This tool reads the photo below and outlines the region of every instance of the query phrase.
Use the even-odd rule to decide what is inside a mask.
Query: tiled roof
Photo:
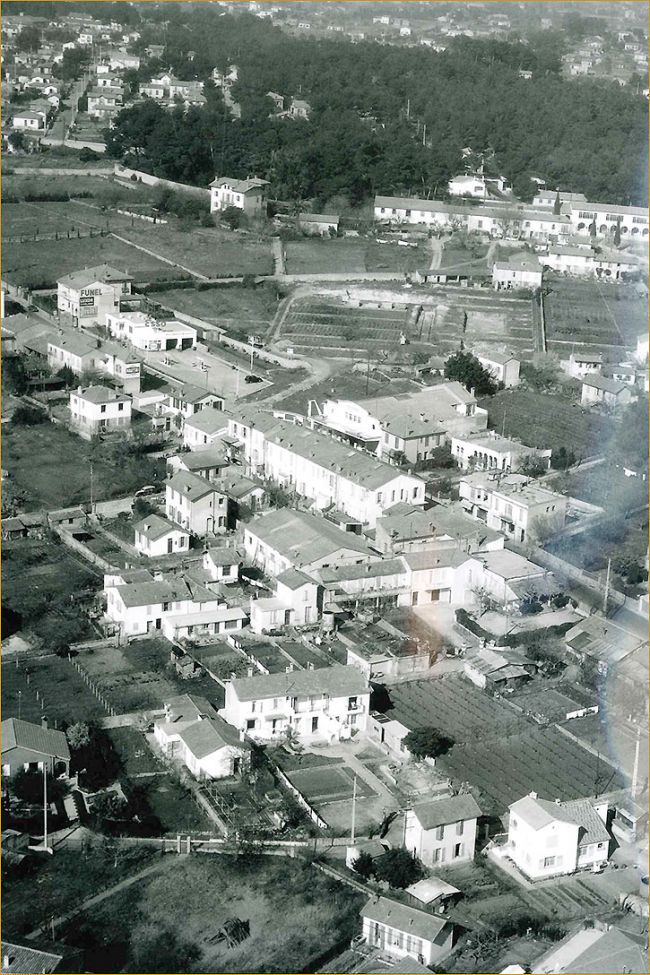
[[[360,558],[371,555],[365,540],[353,533],[344,531],[322,517],[298,510],[284,508],[274,510],[262,515],[247,523],[245,530],[285,557],[296,567],[301,567],[333,555],[342,550],[347,550],[357,553]]]
[[[44,754],[66,761],[70,761],[70,751],[65,734],[58,730],[46,728],[40,725],[14,718],[10,718],[2,721],[2,754],[16,747]]]
[[[247,746],[240,741],[238,731],[218,717],[198,720],[182,730],[179,736],[191,753],[198,759],[204,758],[222,748],[236,746],[243,749]]]
[[[471,794],[461,794],[414,804],[413,811],[423,829],[428,830],[439,826],[477,818],[482,815],[481,809]]]
[[[204,478],[187,471],[178,470],[167,482],[168,486],[188,499],[189,501],[194,502],[212,493],[220,493],[214,483]]]
[[[385,897],[377,897],[369,900],[361,911],[363,917],[430,942],[435,941],[450,923],[446,918],[434,915],[389,899]]]
[[[279,697],[327,694],[331,697],[341,697],[368,693],[369,689],[366,679],[357,668],[341,665],[310,670],[233,679],[231,685],[239,701],[249,701]]]
[[[104,283],[131,281],[133,276],[114,267],[107,264],[103,264],[97,266],[77,271],[58,279],[58,283],[65,286],[77,289],[83,288],[90,284],[100,281]]]
[[[42,973],[48,975],[57,971],[64,958],[64,954],[40,950],[32,946],[15,944],[2,940],[2,973],[16,973],[16,975],[24,975],[24,973]]]
[[[155,541],[164,537],[173,531],[177,531],[185,535],[191,534],[180,526],[169,521],[155,514],[151,514],[134,525],[134,531],[144,535],[151,541]]]

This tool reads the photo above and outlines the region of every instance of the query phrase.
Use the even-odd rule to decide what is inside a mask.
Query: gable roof
[[[625,390],[629,390],[629,386],[623,382],[599,375],[588,376],[583,378],[583,386],[587,386],[602,390],[604,392],[614,395],[618,395]]]
[[[164,702],[165,714],[167,722],[190,721],[198,720],[202,716],[211,718],[217,716],[217,711],[206,698],[189,694],[181,694]]]
[[[208,448],[178,455],[176,457],[187,470],[191,472],[196,472],[209,469],[215,467],[226,467],[230,464],[222,448],[214,446]]]
[[[537,961],[533,968],[534,973],[555,973],[561,975],[571,972],[580,972],[584,975],[595,975],[602,972],[616,973],[631,972],[646,972],[648,968],[648,953],[640,944],[614,926],[605,931],[595,928],[584,929],[570,935],[555,945]]]
[[[450,924],[447,918],[437,916],[384,897],[378,897],[367,902],[360,912],[363,917],[375,922],[383,924],[431,942],[435,941]]]
[[[85,387],[71,390],[70,395],[76,395],[81,399],[97,405],[115,402],[123,402],[130,401],[132,397],[108,387],[101,385]]]
[[[66,761],[70,761],[70,751],[65,734],[58,730],[46,728],[40,725],[14,718],[10,718],[2,721],[2,754],[14,748],[22,748]]]
[[[239,734],[236,729],[217,716],[216,718],[206,718],[198,720],[181,730],[179,736],[193,756],[198,759],[204,758],[225,747],[237,746],[243,750],[248,746],[239,740]]]
[[[134,531],[144,535],[151,541],[156,541],[175,531],[185,535],[190,535],[190,533],[177,524],[175,524],[156,514],[151,514],[146,517],[134,525]]]
[[[36,972],[48,975],[57,971],[63,960],[64,956],[62,952],[44,951],[29,945],[20,945],[2,940],[2,973],[17,973]]]
[[[212,493],[220,493],[214,483],[204,478],[187,471],[179,470],[166,482],[168,486],[182,495],[192,502],[195,502]]]
[[[609,841],[610,837],[605,825],[592,804],[588,799],[580,799],[558,802],[542,799],[533,795],[528,795],[509,806],[511,812],[523,820],[536,831],[558,821],[572,824],[585,831],[580,840],[580,846]]]
[[[353,533],[344,531],[322,517],[295,509],[285,508],[274,510],[259,516],[246,525],[246,531],[266,544],[290,561],[294,567],[299,568],[337,553],[343,549],[358,553],[360,557],[367,557],[371,554],[365,540]]]
[[[240,702],[279,697],[326,694],[332,697],[341,697],[369,693],[369,686],[363,674],[353,666],[335,665],[312,670],[287,672],[275,674],[256,675],[251,677],[233,679],[230,684]]]
[[[292,568],[284,571],[276,577],[276,582],[280,583],[288,588],[292,590],[296,590],[306,585],[314,585],[315,581],[304,573],[298,570]]]
[[[105,263],[103,264],[80,270],[64,276],[58,279],[58,284],[77,289],[83,288],[89,285],[99,281],[103,283],[119,283],[133,280],[132,275]]]
[[[415,804],[412,808],[415,815],[423,829],[428,830],[444,825],[477,818],[483,814],[472,794],[465,793]]]

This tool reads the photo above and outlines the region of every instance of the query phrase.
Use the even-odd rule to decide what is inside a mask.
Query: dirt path
[[[438,237],[434,236],[430,239],[432,254],[429,270],[436,270],[441,266],[444,247],[442,242]]]
[[[48,935],[51,930],[52,926],[56,927],[66,922],[76,915],[99,904],[143,879],[158,872],[167,866],[167,861],[163,860],[156,863],[123,880],[117,884],[99,894],[87,899],[66,914],[54,918],[49,922],[42,925],[24,936],[28,939],[34,939]]]

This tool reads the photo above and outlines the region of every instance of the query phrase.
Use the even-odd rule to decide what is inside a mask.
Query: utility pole
[[[425,122],[424,124],[423,129],[423,137],[422,143],[426,148],[426,131],[427,127]]]
[[[610,586],[611,568],[611,558],[609,558],[608,561],[604,595],[603,604],[603,613],[606,618],[607,614]]]
[[[354,844],[355,836],[355,827],[356,807],[357,785],[357,777],[355,773],[353,781],[352,811],[351,820],[351,844]]]
[[[635,753],[631,786],[631,797],[633,801],[635,800],[638,782],[638,772],[640,748],[640,729],[637,732],[637,738],[635,748]]]
[[[502,437],[505,437],[505,433],[506,417],[507,413],[505,409],[504,412],[502,426]]]
[[[44,851],[48,849],[48,830],[47,815],[48,811],[47,788],[47,763],[44,761],[43,766],[44,799],[44,826],[43,847]]]
[[[407,99],[407,119],[410,119],[410,99],[411,98]]]

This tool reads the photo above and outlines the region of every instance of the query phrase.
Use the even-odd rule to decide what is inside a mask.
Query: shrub
[[[375,878],[380,881],[385,881],[392,887],[403,889],[420,880],[424,874],[424,869],[421,863],[417,858],[404,848],[390,850],[374,862]]]
[[[10,421],[18,426],[35,426],[49,422],[47,414],[39,408],[28,405],[20,405],[14,412]]]
[[[431,757],[435,758],[446,753],[455,744],[453,739],[440,733],[435,727],[414,729],[406,735],[403,742],[413,756],[417,758]]]
[[[374,874],[375,870],[373,858],[368,852],[361,852],[359,856],[353,861],[351,865],[354,872],[364,879],[370,879]]]

